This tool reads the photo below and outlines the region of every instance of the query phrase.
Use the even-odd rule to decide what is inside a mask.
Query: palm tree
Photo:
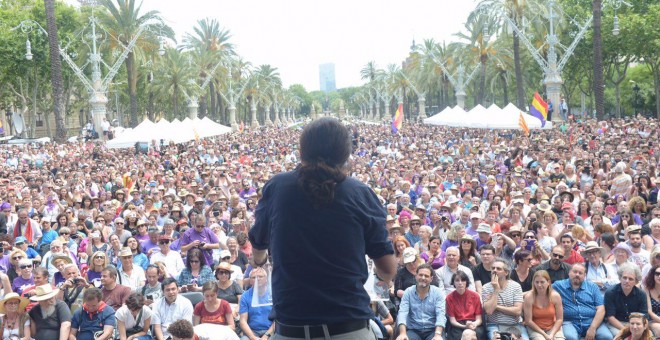
[[[220,24],[216,19],[206,18],[197,21],[197,25],[193,29],[194,33],[186,33],[183,38],[183,42],[180,48],[193,50],[201,56],[198,59],[201,71],[199,76],[203,79],[207,76],[207,72],[213,68],[222,58],[235,55],[234,45],[228,42],[231,37],[230,31],[221,28]],[[209,84],[209,89],[208,94],[210,98],[210,111],[212,115],[216,115],[218,111],[216,99],[216,83],[212,80]],[[206,101],[204,96],[200,101],[200,111],[204,111]]]
[[[50,57],[51,81],[53,92],[53,110],[55,118],[56,128],[56,133],[55,140],[63,143],[66,139],[66,131],[63,118],[64,108],[62,68],[60,56],[58,36],[58,29],[56,24],[55,11],[55,0],[44,0],[46,16],[48,37]]]
[[[150,85],[153,91],[159,95],[164,101],[171,98],[172,102],[171,113],[169,118],[172,119],[180,116],[180,101],[181,95],[191,94],[195,89],[193,84],[196,74],[196,72],[185,52],[179,51],[173,48],[167,48],[164,57],[160,58],[157,64],[157,68],[159,76],[154,78],[153,82]]]
[[[137,0],[100,0],[100,3],[109,11],[101,16],[100,20],[104,27],[114,35],[122,44],[127,45],[134,38],[141,26],[147,26],[133,49],[128,55],[125,60],[130,101],[130,124],[134,127],[138,122],[137,92],[138,70],[138,64],[136,55],[144,52],[155,51],[159,47],[157,33],[170,37],[174,36],[172,29],[164,24],[158,11],[150,11],[143,14],[140,13],[142,3],[137,4]]]
[[[604,82],[602,58],[602,43],[601,24],[602,0],[592,0],[593,22],[593,80],[593,84],[595,103],[595,107],[598,119],[602,119],[604,115]]]
[[[455,35],[469,42],[464,44],[464,45],[473,56],[478,58],[479,62],[481,63],[480,80],[477,93],[476,102],[483,105],[485,96],[486,72],[487,62],[490,56],[495,55],[496,52],[492,45],[487,42],[484,38],[484,28],[488,28],[489,32],[493,32],[493,25],[488,21],[487,14],[482,14],[480,15],[472,16],[470,21],[468,21],[465,25],[468,34],[458,33]]]

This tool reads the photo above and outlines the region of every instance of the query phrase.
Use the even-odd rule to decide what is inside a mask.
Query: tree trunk
[[[506,72],[500,72],[500,76],[502,81],[503,96],[504,102],[502,108],[504,108],[509,103],[508,92],[508,85],[506,79]],[[524,109],[524,106],[519,106],[519,108]]]
[[[660,64],[656,63],[651,60],[649,60],[649,65],[651,68],[653,74],[654,80],[655,97],[656,103],[656,115],[657,119],[660,119]],[[643,112],[643,107],[642,110]]]
[[[480,58],[481,66],[481,70],[480,72],[481,74],[478,92],[478,104],[484,105],[485,90],[486,76],[486,68],[487,56],[483,54]]]
[[[49,45],[51,73],[51,81],[53,93],[53,112],[55,116],[56,130],[56,135],[55,140],[63,143],[66,139],[66,129],[64,123],[63,80],[62,77],[62,67],[61,63],[58,36],[58,31],[56,23],[55,10],[55,5],[54,0],[44,0],[46,16]]]
[[[130,101],[130,126],[133,127],[137,126],[138,122],[137,95],[137,80],[135,62],[135,56],[133,52],[130,52],[127,57],[126,60],[127,77],[129,93]]]
[[[217,105],[216,98],[216,94],[214,80],[211,80],[209,83],[210,103],[211,108],[210,111],[209,115],[213,117],[218,117]]]
[[[605,114],[604,109],[604,87],[602,57],[602,45],[601,22],[601,14],[602,0],[592,0],[593,20],[593,49],[594,57],[593,66],[594,78],[593,80],[595,103],[598,119],[603,119]]]
[[[517,104],[519,108],[524,109],[525,104],[524,82],[521,63],[520,56],[520,43],[518,35],[514,31],[513,38],[513,44],[514,60],[516,81],[517,99]],[[506,98],[504,106],[508,104],[508,101]]]

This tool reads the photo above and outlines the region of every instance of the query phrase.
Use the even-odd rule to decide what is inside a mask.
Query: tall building
[[[326,93],[336,91],[335,71],[335,67],[334,63],[329,63],[325,64],[321,64],[319,67],[319,72],[320,90]]]

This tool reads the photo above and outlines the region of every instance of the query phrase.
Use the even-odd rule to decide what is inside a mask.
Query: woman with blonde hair
[[[27,313],[25,313],[25,308],[30,303],[28,299],[20,296],[16,293],[12,293],[6,294],[3,300],[0,301],[0,314],[3,314],[2,318],[2,339],[16,339],[27,340],[31,339],[30,319]]]
[[[547,271],[543,270],[538,270],[533,277],[533,281],[532,290],[525,294],[523,303],[524,323],[527,328],[530,340],[565,339],[562,331],[563,315],[563,308],[561,296],[553,290],[550,277]]]
[[[463,226],[458,224],[452,226],[450,230],[448,231],[446,237],[448,238],[442,243],[441,250],[444,252],[447,248],[452,246],[460,248],[459,240],[465,235],[465,230]]]
[[[88,262],[88,268],[85,277],[89,283],[95,284],[96,287],[100,286],[101,273],[103,269],[109,265],[108,257],[106,253],[101,251],[96,251],[98,252],[93,253]]]
[[[622,329],[620,331],[614,338],[614,340],[651,340],[655,339],[652,331],[648,326],[648,321],[646,317],[643,313],[634,312],[629,314],[629,324]]]

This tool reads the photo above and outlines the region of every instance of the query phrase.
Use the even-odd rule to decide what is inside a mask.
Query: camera
[[[499,332],[500,338],[500,340],[514,340],[514,339],[511,333],[507,332],[501,332],[500,334]]]
[[[146,295],[146,299],[154,301],[152,300],[154,300],[153,295]]]
[[[212,213],[214,217],[218,217],[220,215],[220,211],[218,210],[213,210]]]
[[[446,221],[449,219],[445,216],[442,216],[441,219],[441,221]]]
[[[81,281],[81,279],[80,278],[76,278],[73,280],[73,284],[76,285],[78,285]]]

